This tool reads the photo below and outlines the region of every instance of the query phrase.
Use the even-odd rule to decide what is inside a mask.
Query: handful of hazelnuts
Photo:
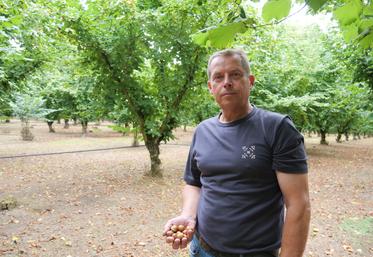
[[[166,233],[166,242],[168,243],[172,243],[176,241],[183,242],[181,241],[188,240],[188,236],[193,232],[193,229],[188,226],[180,225],[172,225],[170,229]]]

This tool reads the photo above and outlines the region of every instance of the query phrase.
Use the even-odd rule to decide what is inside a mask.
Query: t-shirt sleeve
[[[273,144],[273,162],[272,166],[274,170],[289,173],[308,173],[307,158],[304,146],[304,139],[302,135],[295,127],[293,123],[290,118],[287,116],[282,119],[282,120],[276,132]]]
[[[185,169],[184,175],[184,179],[187,184],[199,187],[203,186],[202,185],[200,179],[201,172],[200,171],[197,166],[197,163],[195,157],[196,132],[193,137],[192,143],[190,147],[189,153]]]

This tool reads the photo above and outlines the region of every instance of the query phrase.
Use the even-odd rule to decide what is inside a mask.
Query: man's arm
[[[286,214],[282,238],[281,250],[280,257],[302,257],[305,247],[307,239],[310,219],[310,206],[308,184],[308,178],[307,174],[292,174],[278,171],[276,172],[279,185],[283,195],[286,207]]]
[[[172,247],[175,249],[181,248],[185,248],[190,240],[191,240],[195,229],[197,212],[200,195],[200,188],[195,186],[189,185],[185,185],[182,195],[183,201],[183,206],[182,210],[181,215],[170,220],[166,224],[164,230],[164,234],[170,229],[172,225],[181,225],[188,226],[194,231],[190,233],[187,240],[181,240],[177,239],[172,243]]]
[[[183,196],[183,207],[181,215],[184,216],[188,216],[194,219],[196,219],[197,214],[197,210],[200,196],[200,188],[195,186],[189,185],[185,185],[182,196]]]

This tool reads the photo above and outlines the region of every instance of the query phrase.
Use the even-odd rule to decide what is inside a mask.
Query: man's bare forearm
[[[284,199],[287,210],[286,211],[286,216],[283,231],[280,257],[302,257],[305,247],[307,239],[310,219],[310,205],[308,185],[308,174],[296,174],[286,173],[278,171],[277,173],[277,177]]]
[[[183,207],[181,215],[184,216],[191,217],[195,219],[197,214],[197,210],[200,196],[200,188],[195,186],[189,185],[185,185],[182,196],[183,196]]]
[[[281,248],[281,257],[302,257],[305,247],[308,235],[309,226],[310,218],[310,206],[308,202],[306,202],[300,206],[289,206],[287,210],[284,226]]]

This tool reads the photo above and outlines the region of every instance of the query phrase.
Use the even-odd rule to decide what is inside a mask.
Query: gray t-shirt
[[[281,242],[281,236],[284,217],[284,202],[277,180],[276,171],[291,173],[307,173],[307,165],[303,136],[297,131],[289,117],[255,107],[245,118],[229,123],[221,123],[217,116],[201,122],[196,129],[191,146],[184,176],[186,184],[202,187],[197,216],[197,230],[207,243],[213,248],[219,251],[231,253],[246,253],[279,249]]]

